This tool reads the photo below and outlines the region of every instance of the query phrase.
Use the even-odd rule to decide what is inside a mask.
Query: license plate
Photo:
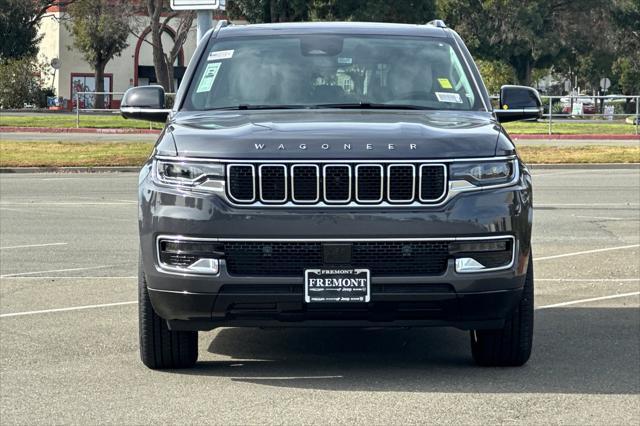
[[[305,271],[305,302],[310,303],[337,303],[370,302],[370,271],[367,269],[311,269]]]

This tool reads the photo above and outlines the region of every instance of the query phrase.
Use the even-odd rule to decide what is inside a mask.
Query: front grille
[[[445,272],[449,255],[449,243],[445,241],[365,241],[367,242],[352,242],[352,257],[349,265],[340,265],[340,267],[365,268],[370,270],[373,276],[439,275]],[[241,242],[224,242],[228,272],[233,275],[252,276],[304,276],[304,269],[316,269],[331,265],[324,264],[323,247],[322,242],[273,242],[243,241]]]
[[[305,205],[324,204],[338,206],[354,203],[364,205],[405,205],[414,203],[433,204],[445,199],[447,191],[447,165],[429,163],[371,164],[367,163],[333,164],[290,164],[228,164],[227,189],[230,200],[237,204],[252,204],[256,202],[273,205],[283,205],[288,203]]]

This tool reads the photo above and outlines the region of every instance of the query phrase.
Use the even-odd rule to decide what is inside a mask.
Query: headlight
[[[184,186],[194,186],[211,179],[218,180],[224,178],[224,165],[215,163],[196,163],[178,162],[159,160],[155,160],[155,172],[156,180],[161,183],[166,184]]]
[[[508,183],[513,180],[516,169],[516,165],[514,160],[509,160],[505,161],[497,161],[473,163],[454,163],[450,165],[451,180],[465,180],[477,186],[484,186]]]

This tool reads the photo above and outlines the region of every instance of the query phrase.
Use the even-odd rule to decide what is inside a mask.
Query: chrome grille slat
[[[259,187],[260,199],[265,202],[272,203],[283,203],[287,201],[287,166],[282,164],[263,164],[259,166]]]
[[[415,166],[411,164],[392,164],[387,167],[387,198],[390,202],[397,203],[405,203],[412,202],[415,197],[415,183],[416,177],[415,170]]]
[[[359,164],[355,166],[355,191],[356,189],[355,200],[362,203],[378,203],[383,201],[384,187],[384,169],[382,165],[372,164]]]
[[[443,164],[436,164],[432,165],[428,164],[422,164],[419,169],[419,198],[421,202],[437,202],[446,196],[447,176],[447,167]],[[432,185],[426,185],[430,183]]]
[[[228,194],[233,201],[241,203],[251,203],[256,200],[255,179],[255,166],[251,164],[230,164],[227,166]],[[251,197],[247,197],[247,195],[251,195]]]
[[[323,166],[323,185],[324,201],[328,203],[347,203],[351,200],[352,186],[352,181],[351,165],[335,164],[328,164]],[[345,181],[347,181],[347,185],[343,185]]]
[[[370,162],[332,163],[319,161],[314,164],[306,161],[298,164],[286,160],[270,162],[256,162],[259,164],[231,163],[227,165],[227,193],[231,202],[235,204],[256,205],[311,206],[316,205],[333,207],[362,205],[371,207],[376,205],[389,206],[409,206],[435,204],[446,199],[448,184],[447,164],[422,161],[390,163],[383,160],[378,164]]]
[[[291,166],[291,198],[294,203],[315,203],[319,201],[320,197],[320,168],[318,165],[308,164],[296,164]]]

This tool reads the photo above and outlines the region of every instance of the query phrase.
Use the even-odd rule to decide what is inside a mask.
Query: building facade
[[[46,64],[44,78],[45,83],[55,91],[57,102],[62,108],[69,109],[74,108],[77,93],[94,92],[96,86],[93,68],[84,59],[82,53],[73,46],[73,38],[65,24],[70,18],[64,7],[56,6],[51,8],[40,24],[40,33],[42,37],[40,42],[39,59],[41,63]],[[108,108],[118,108],[122,92],[133,86],[154,84],[156,80],[149,24],[150,18],[141,13],[130,17],[134,34],[129,35],[127,48],[118,56],[109,61],[105,70],[105,91],[115,93],[105,98]],[[177,87],[184,73],[186,66],[196,47],[196,20],[193,25],[174,65],[175,87]],[[176,33],[170,22],[163,36],[163,46],[166,52],[173,48]],[[92,108],[94,96],[88,95],[77,95],[81,108]],[[213,20],[224,19],[224,15],[217,13]],[[50,65],[56,62],[56,68]],[[177,25],[178,21],[172,23]]]

